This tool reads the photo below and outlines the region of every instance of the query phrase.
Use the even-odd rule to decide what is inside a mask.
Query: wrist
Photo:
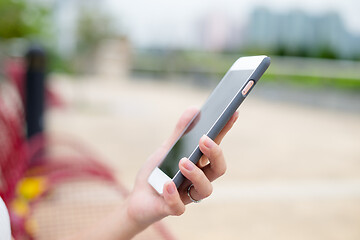
[[[117,216],[118,220],[118,228],[117,239],[121,240],[126,239],[130,239],[148,227],[150,225],[142,224],[136,220],[138,219],[131,212],[131,210],[129,202],[129,198],[127,199],[126,199],[125,203],[118,208],[115,215]]]

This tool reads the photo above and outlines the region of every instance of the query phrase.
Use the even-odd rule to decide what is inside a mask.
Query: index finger
[[[214,142],[218,144],[220,144],[224,137],[227,133],[232,127],[238,118],[240,112],[236,111],[229,120],[221,131],[215,139]]]
[[[175,128],[172,134],[169,139],[164,142],[163,147],[165,149],[170,149],[175,142],[180,136],[182,133],[199,111],[199,109],[195,107],[189,107],[181,116],[177,123]]]

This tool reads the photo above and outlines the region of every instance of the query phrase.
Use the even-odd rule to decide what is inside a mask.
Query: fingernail
[[[203,136],[205,136],[204,139],[205,137],[204,141],[204,145],[208,148],[212,148],[213,147],[215,143],[210,138],[205,135]]]
[[[175,192],[175,188],[174,184],[170,183],[169,183],[166,188],[166,189],[169,194],[173,194]]]
[[[200,158],[199,162],[199,166],[202,167],[206,166],[209,162],[210,161],[206,158]]]
[[[189,160],[185,158],[184,158],[180,161],[184,162],[182,163],[186,170],[191,171],[193,170],[194,166],[194,164]]]

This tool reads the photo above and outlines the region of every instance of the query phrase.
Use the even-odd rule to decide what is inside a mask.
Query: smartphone
[[[202,136],[206,135],[214,140],[237,109],[253,88],[270,64],[270,58],[266,56],[251,56],[249,57],[241,57],[234,63],[214,90],[210,95],[200,110],[193,118],[186,127],[175,143],[157,167],[153,170],[148,179],[149,184],[159,193],[162,194],[164,184],[170,180],[174,181],[178,189],[185,178],[181,173],[179,169],[179,162],[184,156],[196,164],[201,157],[202,153],[199,148],[199,141]]]

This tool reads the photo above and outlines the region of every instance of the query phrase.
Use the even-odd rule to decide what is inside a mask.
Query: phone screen
[[[205,134],[207,134],[219,117],[249,78],[253,71],[254,70],[239,70],[235,71],[229,71],[224,77],[215,89],[199,112],[185,130],[183,134],[166,156],[159,167],[164,173],[172,179],[179,170],[178,164],[181,158],[185,157],[189,158],[198,146],[200,138]]]

